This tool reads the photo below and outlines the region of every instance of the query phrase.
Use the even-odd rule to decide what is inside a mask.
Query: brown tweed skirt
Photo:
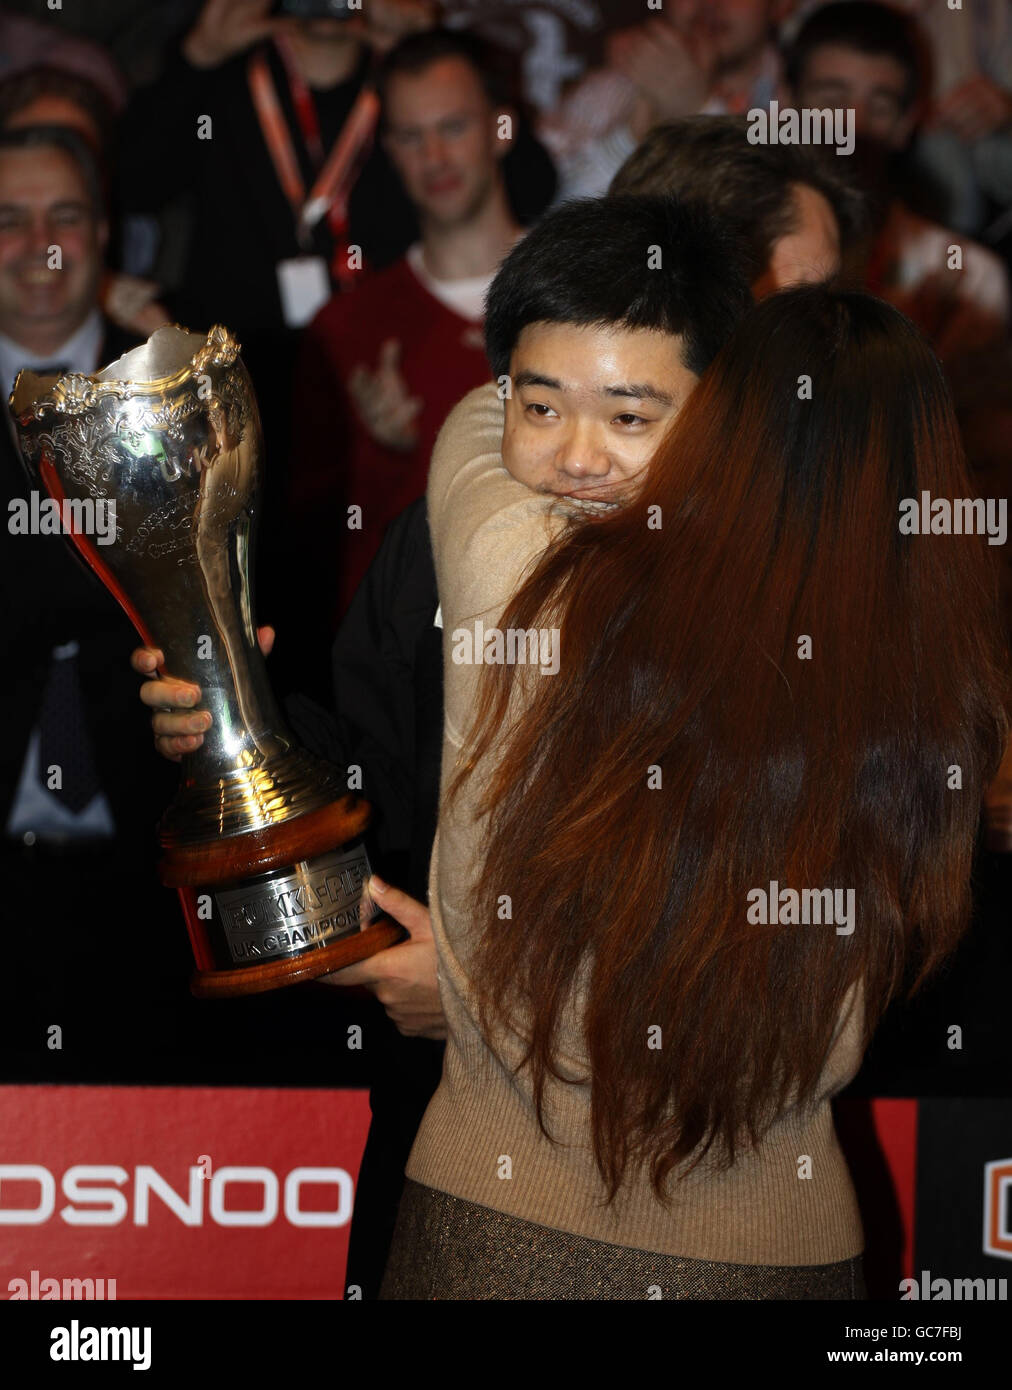
[[[383,1300],[778,1300],[850,1300],[867,1298],[861,1257],[819,1266],[765,1266],[732,1264],[664,1255],[587,1239],[510,1216],[406,1179],[389,1258],[379,1296]]]

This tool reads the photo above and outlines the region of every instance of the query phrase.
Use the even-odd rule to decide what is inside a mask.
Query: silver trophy
[[[191,988],[200,998],[256,992],[319,976],[372,954],[401,939],[401,929],[379,914],[366,889],[370,869],[362,839],[371,812],[367,802],[348,792],[344,773],[300,747],[286,727],[271,689],[257,639],[250,573],[262,491],[263,439],[255,397],[235,339],[218,325],[206,337],[168,326],[93,376],[18,374],[10,401],[31,483],[58,506],[69,541],[123,607],[145,644],[162,649],[166,661],[160,673],[198,684],[213,721],[200,749],[182,759],[182,784],[158,826],[161,881],[178,889],[197,965]]]

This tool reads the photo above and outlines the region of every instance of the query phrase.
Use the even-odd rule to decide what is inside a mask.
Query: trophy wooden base
[[[159,868],[163,884],[177,888],[197,967],[191,979],[191,991],[197,998],[221,998],[266,992],[334,972],[389,947],[407,936],[403,928],[380,912],[366,891],[370,865],[361,839],[371,810],[365,801],[348,796],[312,812],[240,835],[183,846],[164,846]]]
[[[397,943],[405,936],[403,927],[384,917],[375,921],[359,933],[342,939],[318,950],[276,962],[231,970],[195,971],[190,982],[191,994],[200,999],[232,997],[269,991],[299,982],[311,980],[348,966]]]

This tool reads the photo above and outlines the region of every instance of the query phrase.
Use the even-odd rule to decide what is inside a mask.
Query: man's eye
[[[645,417],[642,417],[630,412],[627,412],[615,417],[615,422],[624,425],[635,425],[648,423]]]
[[[554,413],[550,407],[542,403],[530,403],[525,407],[526,411],[533,413],[539,418],[545,418],[549,415]]]

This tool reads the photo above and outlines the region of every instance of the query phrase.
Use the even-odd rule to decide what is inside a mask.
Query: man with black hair
[[[503,460],[514,476],[536,491],[555,494],[564,506],[614,505],[651,458],[668,425],[751,301],[734,245],[705,213],[662,198],[612,197],[567,204],[535,226],[507,257],[490,287],[484,336],[492,372],[503,381]],[[371,857],[385,878],[409,890],[380,887],[376,899],[411,932],[411,939],[332,976],[327,983],[368,988],[385,1008],[364,1025],[372,1067],[372,1123],[356,1193],[347,1281],[375,1298],[390,1243],[408,1152],[441,1072],[443,1023],[427,909],[428,864],[436,826],[442,737],[442,632],[423,498],[394,521],[340,628],[333,650],[336,719],[303,697],[287,701],[287,714],[301,741],[340,766],[361,765],[364,793],[377,810]],[[179,681],[151,679],[140,690],[143,702],[159,710],[152,719],[158,750],[173,760],[199,746],[208,722],[203,714],[185,713],[181,694],[195,691]],[[133,657],[134,669],[151,678],[160,655],[140,648]]]

